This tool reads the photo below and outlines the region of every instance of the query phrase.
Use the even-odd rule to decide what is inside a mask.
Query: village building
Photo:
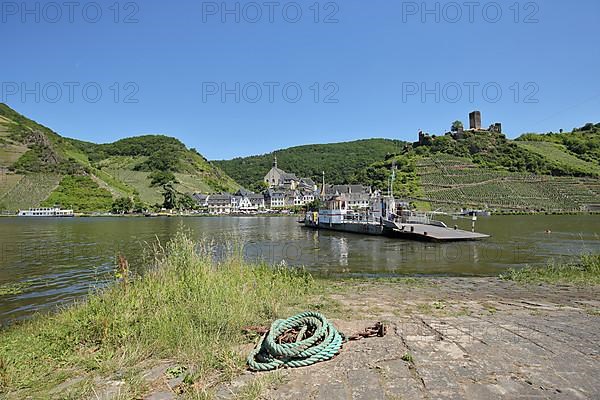
[[[266,204],[264,195],[260,194],[256,194],[254,193],[250,195],[249,194],[248,198],[250,202],[251,211],[261,211],[266,209]]]
[[[221,215],[219,214],[231,214],[236,207],[235,197],[227,193],[220,194],[212,195],[208,196],[207,203],[208,212],[211,214]]]
[[[278,167],[277,157],[274,157],[272,167],[265,176],[264,181],[268,186],[270,188],[282,188],[286,190],[295,190],[299,189],[317,191],[317,186],[311,178],[299,178],[293,173],[289,173],[279,168]]]
[[[237,208],[233,212],[240,212],[244,213],[251,212],[257,212],[265,209],[265,200],[264,195],[255,193],[242,188],[235,193]]]
[[[286,207],[286,193],[282,190],[268,189],[265,193],[265,201],[267,206],[271,209],[275,209],[282,208]],[[292,206],[293,205],[288,204],[287,206]]]
[[[265,192],[265,200],[267,207],[273,209],[295,207],[303,206],[315,200],[318,188],[314,181],[310,178],[298,178],[295,174],[286,172],[278,167],[277,158],[275,157],[271,168],[265,176],[264,181],[268,186],[269,189]]]
[[[277,157],[275,157],[271,168],[264,178],[264,182],[268,185],[269,188],[277,188],[284,187],[290,190],[295,190],[299,183],[300,183],[300,179],[293,173],[289,173],[278,168]]]
[[[208,209],[208,200],[210,196],[207,194],[197,193],[193,193],[192,197],[196,202],[199,207],[204,209]]]
[[[191,196],[196,202],[200,208],[211,214],[219,215],[223,214],[242,213],[256,212],[265,210],[265,197],[261,194],[254,193],[242,188],[233,195],[226,193],[208,195],[208,194],[195,193]]]
[[[192,196],[200,208],[213,215],[220,215],[236,213],[253,213],[265,210],[274,210],[305,206],[320,198],[322,199],[328,196],[337,195],[344,199],[350,207],[355,209],[368,208],[369,202],[373,195],[372,189],[368,186],[358,185],[326,185],[322,187],[320,192],[314,181],[309,178],[299,178],[294,174],[279,169],[275,157],[271,170],[264,176],[264,181],[269,187],[264,193],[258,194],[242,188],[232,195],[228,193],[214,194],[206,194],[196,193]]]
[[[336,196],[345,201],[349,208],[356,209],[364,209],[369,208],[370,202],[374,195],[371,187],[362,185],[325,185],[324,189],[322,192],[322,200]]]

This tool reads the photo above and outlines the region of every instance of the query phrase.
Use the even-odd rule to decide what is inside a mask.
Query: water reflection
[[[153,243],[159,242],[163,245],[181,228],[186,229],[199,246],[209,247],[197,251],[211,251],[214,262],[234,254],[241,254],[245,259],[276,265],[304,266],[315,274],[400,275],[496,275],[506,268],[530,264],[546,263],[549,258],[563,259],[586,252],[600,251],[598,232],[600,216],[529,216],[481,218],[477,224],[477,230],[493,235],[488,241],[435,244],[314,230],[303,228],[292,218],[114,218],[40,219],[0,218],[0,285],[20,283],[26,285],[21,293],[0,295],[0,320],[27,316],[38,310],[45,310],[86,294],[90,289],[112,281],[116,254],[125,254],[134,270],[143,271],[149,264]],[[545,234],[548,228],[554,233]]]

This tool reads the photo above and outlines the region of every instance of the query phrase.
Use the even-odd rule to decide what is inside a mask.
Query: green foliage
[[[321,200],[319,199],[321,198],[316,198],[316,199],[306,205],[306,210],[310,212],[319,211],[319,210],[323,205]]]
[[[168,184],[163,185],[163,196],[164,200],[163,203],[163,207],[168,210],[174,209],[178,207],[178,198],[177,193],[173,187],[171,183],[166,183]]]
[[[545,158],[548,163],[552,166],[552,171],[560,171],[555,175],[588,176],[600,176],[600,163],[585,161],[571,152],[562,144],[543,141],[517,141],[517,145],[529,151],[540,155]]]
[[[162,186],[168,183],[177,183],[176,177],[172,172],[168,171],[155,171],[149,175],[150,183],[152,187],[158,186]]]
[[[564,283],[582,285],[600,285],[600,254],[588,254],[582,256],[580,261],[563,264],[551,264],[544,266],[529,266],[519,269],[511,269],[500,276],[502,279],[515,281],[522,283],[546,283],[557,284]]]
[[[354,180],[363,184],[371,186],[374,189],[378,189],[385,193],[387,193],[392,172],[392,168],[395,168],[395,173],[396,177],[393,189],[394,195],[403,198],[410,198],[419,197],[420,193],[420,181],[416,167],[416,160],[420,158],[413,150],[408,150],[399,155],[388,158],[387,160],[374,163],[361,171],[355,176]]]
[[[126,214],[130,213],[133,209],[135,205],[134,201],[131,198],[127,197],[123,197],[115,200],[112,205],[112,212],[118,214]]]
[[[15,123],[11,128],[11,130],[16,137],[21,139],[32,130],[40,131],[55,139],[59,137],[57,134],[48,128],[30,119],[25,117],[12,109],[7,105],[3,103],[0,103],[0,116],[4,117]]]
[[[194,156],[198,157],[197,152],[190,152],[178,139],[161,135],[148,135],[123,139],[113,143],[107,144],[96,144],[72,140],[73,145],[86,154],[91,161],[96,163],[107,158],[116,156],[127,157],[139,157],[143,159],[133,169],[139,171],[183,172],[185,168],[183,160],[186,160]]]
[[[355,178],[356,174],[373,163],[383,159],[389,154],[396,154],[403,150],[405,143],[397,140],[379,139],[369,139],[350,142],[327,144],[308,145],[290,148],[263,155],[214,162],[230,176],[243,186],[256,191],[260,191],[262,182],[265,175],[271,168],[274,156],[277,156],[279,167],[300,177],[308,177],[319,183],[322,178],[322,172],[325,171],[327,182],[331,184],[340,184],[357,182]]]
[[[89,176],[66,176],[61,181],[59,185],[41,205],[48,206],[59,205],[63,208],[71,208],[75,211],[81,212],[102,211],[109,211],[112,207],[113,201],[112,196],[108,190],[99,187]]]
[[[457,120],[452,123],[451,130],[453,132],[457,132],[460,128],[464,128],[462,122],[458,120]]]
[[[149,259],[154,261],[142,276],[121,282],[88,297],[86,301],[54,314],[41,316],[31,321],[3,330],[0,334],[0,392],[7,398],[51,398],[49,391],[70,378],[81,377],[92,380],[97,376],[114,379],[115,374],[136,376],[132,383],[119,388],[121,398],[139,398],[140,364],[150,365],[157,360],[171,359],[177,365],[194,365],[198,378],[207,380],[194,385],[202,389],[241,370],[245,364],[238,352],[240,345],[249,344],[254,340],[243,334],[243,327],[265,325],[287,313],[287,308],[301,302],[306,303],[315,286],[311,277],[300,270],[246,264],[240,252],[217,264],[212,261],[211,242],[194,243],[186,234],[179,233],[164,247],[159,245]],[[58,395],[62,398],[88,398],[92,393],[68,393],[64,387]]]
[[[573,132],[540,134],[529,133],[521,136],[516,140],[526,142],[549,142],[563,145],[573,154],[582,160],[590,162],[600,163],[600,123],[595,124],[591,123],[587,123],[583,127],[573,129]]]
[[[450,136],[432,137],[431,143],[425,146],[417,147],[417,151],[423,154],[443,154],[470,159],[477,164],[490,169],[501,169],[512,172],[529,172],[542,175],[567,176],[587,176],[597,174],[588,168],[583,169],[568,162],[557,162],[525,147],[507,139],[503,134],[492,132],[472,132],[468,131],[464,133],[464,139],[456,140]],[[525,136],[520,139],[527,138],[532,136]]]
[[[55,174],[75,176],[82,175],[93,175],[109,187],[111,192],[122,197],[142,196],[145,202],[154,203],[162,197],[162,185],[171,181],[178,196],[184,193],[234,191],[238,189],[239,185],[219,169],[210,163],[195,150],[188,150],[185,145],[175,138],[159,135],[150,135],[130,138],[107,144],[98,144],[62,137],[43,126],[19,114],[4,104],[0,104],[0,128],[3,132],[2,140],[7,143],[11,151],[0,152],[0,157],[5,160],[14,157],[10,162],[12,170],[24,175],[37,174]],[[24,198],[16,203],[16,208],[24,208],[26,202]],[[149,187],[148,177],[150,173],[153,187]],[[178,174],[178,180],[173,177]]]
[[[182,210],[190,210],[197,209],[198,205],[196,201],[189,195],[185,194],[184,194],[179,197],[178,202],[178,207]]]
[[[42,162],[42,149],[38,146],[34,146],[20,157],[14,165],[13,164],[13,168],[17,173],[32,172],[45,172],[46,167]]]
[[[18,173],[48,173],[71,174],[76,174],[86,172],[86,168],[73,159],[62,159],[56,156],[50,148],[39,145],[31,145],[29,150],[19,158],[12,168]]]

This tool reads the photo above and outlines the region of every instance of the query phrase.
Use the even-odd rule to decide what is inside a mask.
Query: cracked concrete
[[[337,302],[336,311],[323,310],[343,333],[355,333],[380,320],[387,321],[388,336],[347,343],[335,360],[309,367],[282,371],[284,383],[268,389],[261,396],[266,399],[569,399],[600,399],[600,382],[597,378],[600,365],[600,341],[596,338],[600,328],[598,287],[580,288],[564,286],[523,286],[495,279],[440,278],[422,280],[426,285],[374,282],[342,284],[328,296]]]

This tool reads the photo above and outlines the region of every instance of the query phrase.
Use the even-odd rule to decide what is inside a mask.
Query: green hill
[[[432,208],[457,209],[464,207],[492,209],[506,211],[584,211],[591,205],[600,204],[600,179],[590,177],[538,175],[527,172],[512,172],[501,169],[486,168],[475,164],[469,159],[439,154],[420,158],[416,162],[416,171],[420,184],[420,193],[416,196],[420,201],[430,203]]]
[[[279,167],[298,176],[311,178],[317,182],[321,181],[322,171],[326,171],[326,178],[329,183],[342,183],[356,182],[356,174],[371,164],[386,157],[386,155],[399,153],[404,147],[406,143],[398,140],[380,139],[368,139],[355,141],[338,143],[304,145],[275,151],[269,154],[218,161],[213,162],[239,183],[248,188],[259,189],[264,176],[270,169],[275,156],[277,157]]]
[[[568,132],[541,134],[529,133],[523,135],[516,140],[521,144],[538,145],[540,150],[547,149],[553,149],[548,146],[542,147],[541,143],[552,143],[559,147],[562,151],[574,156],[584,161],[592,163],[597,167],[600,163],[600,123],[588,123],[579,128],[575,128],[572,132]]]
[[[97,144],[63,137],[49,129],[21,115],[4,104],[0,104],[0,209],[12,211],[42,205],[59,204],[64,207],[71,207],[78,211],[109,211],[114,200],[122,197],[131,198],[139,208],[161,204],[163,200],[163,185],[169,183],[182,198],[193,192],[211,193],[238,189],[239,185],[221,170],[207,160],[194,149],[189,149],[177,139],[160,135],[149,135],[124,139],[108,144]]]
[[[579,211],[597,208],[600,204],[600,167],[598,163],[598,125],[586,124],[583,131],[577,129],[570,133],[544,135],[528,134],[515,141],[509,140],[500,133],[484,131],[465,132],[463,138],[456,140],[450,135],[428,137],[425,141],[372,164],[357,174],[358,180],[379,189],[386,190],[393,165],[397,167],[397,178],[393,189],[396,195],[413,201],[421,206],[454,210],[464,207],[481,208],[509,211]]]

